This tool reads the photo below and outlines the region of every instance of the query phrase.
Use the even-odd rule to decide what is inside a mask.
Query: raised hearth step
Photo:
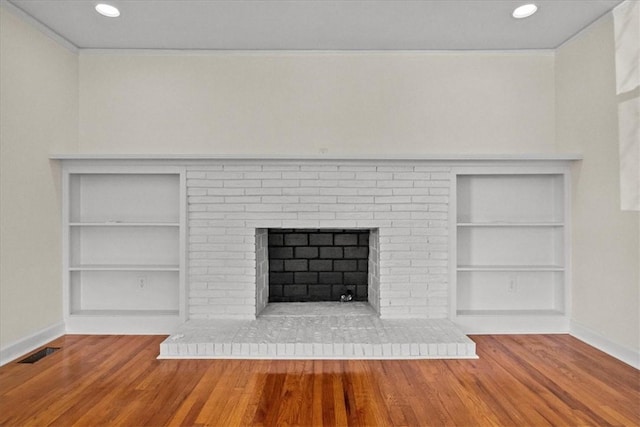
[[[301,307],[281,307],[279,303],[267,306],[266,313],[255,320],[233,320],[225,319],[193,320],[186,323],[173,335],[166,339],[160,346],[160,359],[388,359],[413,359],[476,358],[475,345],[453,322],[445,319],[379,319],[365,303],[360,307],[356,306],[353,315],[340,314],[347,304],[333,303],[300,303],[310,307],[304,312]],[[321,315],[313,315],[313,311],[322,311],[316,304],[334,304]],[[289,306],[293,303],[280,303]]]

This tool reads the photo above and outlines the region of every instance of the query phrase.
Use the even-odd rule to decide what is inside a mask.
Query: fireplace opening
[[[268,302],[312,302],[348,300],[357,301],[368,301],[369,295],[370,230],[366,229],[267,229],[268,245]]]

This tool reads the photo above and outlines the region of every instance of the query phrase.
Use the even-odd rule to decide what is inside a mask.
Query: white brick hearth
[[[190,319],[253,319],[266,305],[265,281],[266,277],[265,254],[261,252],[260,239],[266,239],[265,228],[345,228],[370,229],[372,237],[369,276],[369,302],[382,318],[447,318],[449,309],[448,292],[448,216],[451,179],[450,168],[409,162],[325,161],[249,161],[187,166],[188,217],[189,230],[188,243],[188,315]]]
[[[305,359],[416,359],[476,358],[475,343],[463,334],[451,321],[444,319],[380,319],[367,303],[354,302],[350,303],[326,302],[322,303],[271,303],[256,320],[191,320],[161,344],[159,359],[227,359],[242,358]]]

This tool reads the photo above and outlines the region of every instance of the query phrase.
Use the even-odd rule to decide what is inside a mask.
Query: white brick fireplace
[[[369,304],[384,318],[418,317],[423,318],[447,318],[449,314],[449,232],[448,228],[451,179],[450,167],[429,165],[408,161],[356,161],[326,160],[304,161],[285,160],[257,161],[246,160],[239,162],[220,162],[187,166],[188,250],[188,319],[238,318],[254,318],[267,304],[268,266],[266,260],[266,230],[270,228],[295,228],[310,229],[337,228],[370,229]]]
[[[280,305],[292,310],[295,299],[283,296],[287,281],[271,283],[273,305],[269,305],[269,278],[281,269],[288,275],[286,252],[307,253],[308,259],[288,263],[297,267],[306,262],[310,272],[293,276],[295,288],[287,288],[294,296],[306,285],[310,301],[331,304],[313,298],[339,299],[342,286],[356,286],[356,297],[369,301],[372,315],[380,321],[421,320],[455,324],[472,333],[566,332],[570,313],[570,193],[569,165],[579,157],[573,155],[489,156],[457,156],[367,159],[181,156],[112,156],[64,155],[55,158],[63,161],[63,276],[65,326],[72,333],[171,333],[191,321],[210,326],[230,326],[229,322],[272,321]],[[313,281],[313,273],[329,260],[332,269]],[[334,248],[327,248],[316,236],[331,234]],[[295,234],[299,240],[285,237],[279,251],[276,235]],[[309,243],[304,252],[288,246],[301,246],[304,234]],[[330,285],[331,293],[320,289],[311,285]],[[272,256],[273,271],[269,272],[269,251]],[[359,247],[353,246],[353,236],[357,234]],[[337,233],[345,233],[338,244]]]
[[[475,357],[474,345],[463,333],[566,332],[570,311],[570,198],[569,165],[577,156],[488,156],[378,159],[282,158],[232,158],[197,156],[67,156],[56,157],[64,161],[63,180],[64,309],[66,330],[72,333],[173,333],[162,346],[161,357],[299,357],[303,358],[378,357]],[[359,301],[350,306],[321,300],[315,304],[282,302],[269,304],[269,280],[279,261],[288,274],[286,252],[293,252],[293,265],[325,265],[330,258],[333,277],[342,274],[343,281],[317,282],[293,283],[300,286],[329,285],[332,291],[313,294],[334,299],[341,286],[356,286],[356,295],[369,303]],[[287,285],[272,280],[273,301],[278,301],[276,293]],[[317,241],[319,235],[331,235],[332,249]],[[273,248],[273,271],[269,272],[269,248]],[[303,245],[305,238],[309,242],[304,252],[290,247]],[[294,259],[306,251],[308,260]],[[283,236],[278,255],[277,235]],[[294,315],[282,317],[289,310]]]

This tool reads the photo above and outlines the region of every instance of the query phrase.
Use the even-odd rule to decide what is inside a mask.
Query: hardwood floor
[[[618,361],[567,335],[529,335],[525,336],[474,336],[480,360],[361,361],[179,360],[156,360],[159,344],[165,338],[158,336],[65,336],[49,344],[63,349],[31,365],[11,363],[0,368],[0,426],[87,425],[161,426],[166,425],[203,426],[288,426],[352,425],[371,426],[488,425],[521,426],[555,425],[570,426],[640,425],[640,371]]]

